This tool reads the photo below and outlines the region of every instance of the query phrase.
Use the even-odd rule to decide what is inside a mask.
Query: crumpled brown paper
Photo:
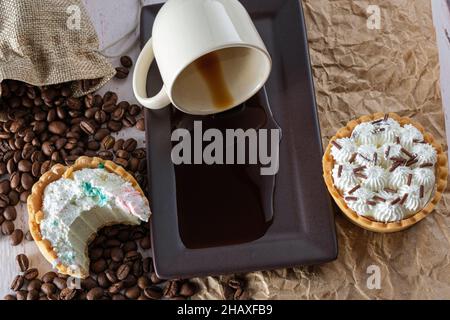
[[[427,0],[406,1],[398,0],[372,0],[368,1],[338,0],[304,0],[302,4],[305,12],[323,142],[327,144],[330,137],[351,119],[376,112],[395,112],[403,116],[409,116],[420,123],[445,145],[445,132],[439,82],[439,64],[431,11],[431,2]],[[320,266],[258,272],[242,275],[246,279],[250,298],[257,299],[427,299],[450,298],[450,193],[447,191],[433,214],[409,230],[393,234],[378,234],[363,230],[349,222],[340,212],[335,213],[340,255],[336,261]],[[198,298],[224,299],[224,284],[229,276],[198,279],[202,291]],[[381,10],[381,30],[371,30],[367,29],[368,5],[378,5]],[[373,271],[379,269],[381,277],[379,290],[372,287],[378,284],[371,276]]]
[[[107,59],[97,52],[99,44],[96,32],[83,5],[80,0],[0,0],[0,82],[5,79],[18,80],[37,86],[48,85],[80,80],[93,80],[87,88],[75,81],[74,86],[74,94],[78,96],[97,90],[114,76],[115,71]]]

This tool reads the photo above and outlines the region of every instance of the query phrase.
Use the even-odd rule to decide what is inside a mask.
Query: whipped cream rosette
[[[430,134],[424,132],[423,128],[407,118],[401,118],[394,114],[374,114],[351,122],[332,138],[323,158],[324,176],[328,189],[344,213],[356,223],[369,230],[381,232],[392,232],[404,229],[424,218],[433,208],[440,198],[446,186],[448,173],[446,156]]]
[[[34,187],[28,201],[29,220],[30,230],[39,248],[48,261],[62,273],[85,279],[89,274],[89,259],[87,253],[88,244],[94,237],[98,229],[108,225],[121,224],[137,225],[144,221],[148,221],[151,214],[148,201],[134,178],[122,168],[109,161],[104,161],[98,158],[80,157],[72,167],[57,165],[41,177]]]

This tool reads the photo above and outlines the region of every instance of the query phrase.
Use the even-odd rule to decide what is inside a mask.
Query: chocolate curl
[[[389,193],[393,193],[393,194],[397,193],[397,191],[393,189],[389,188],[386,188],[383,190]]]
[[[386,202],[386,199],[383,198],[379,196],[374,196],[373,199],[377,201]]]
[[[377,153],[375,151],[374,156],[374,164],[377,165],[378,157]]]
[[[411,166],[417,163],[418,161],[418,159],[414,158],[416,159],[410,159],[406,164],[406,166],[410,167]]]
[[[389,170],[389,172],[392,172],[396,170],[401,164],[400,162],[397,162],[393,164],[393,165]]]
[[[413,175],[411,174],[408,175],[407,185],[410,186],[411,186]]]
[[[357,155],[359,156],[365,160],[369,162],[371,162],[371,160],[363,155],[359,154]]]
[[[398,144],[402,143],[400,141],[400,137],[396,137],[396,143]]]
[[[393,202],[392,200],[391,205],[395,205],[399,203],[401,200],[401,198],[400,197],[396,198]]]
[[[338,170],[338,178],[340,178],[342,174],[343,168],[343,166],[341,165],[339,165]]]
[[[423,198],[424,196],[424,190],[425,192],[424,187],[424,185],[421,185],[420,188],[420,198]]]
[[[388,158],[390,153],[391,147],[392,146],[388,146],[388,148],[385,153],[385,156],[387,160]]]
[[[359,199],[356,197],[345,197],[344,199],[347,201],[356,201]]]
[[[407,192],[406,194],[404,194],[399,204],[402,205],[404,204],[408,196]]]
[[[358,185],[356,186],[348,192],[350,195],[351,195],[359,189],[361,188],[361,185]]]
[[[420,164],[420,168],[433,167],[433,164],[431,163],[425,163],[421,165]]]
[[[355,176],[360,178],[367,179],[368,178],[367,175],[366,175],[362,173],[358,172],[359,173],[355,173]]]
[[[353,153],[349,161],[351,163],[353,163],[355,160],[358,154],[359,153]]]
[[[355,174],[356,173],[357,173],[367,168],[366,166],[363,166],[356,168],[353,170]]]
[[[385,122],[389,119],[389,115],[387,112],[384,116],[383,121]]]
[[[371,123],[375,125],[381,123],[383,120],[384,119],[380,119],[378,120],[374,121]]]
[[[333,140],[333,141],[330,142],[338,149],[341,150],[342,148],[342,146],[340,144]]]
[[[401,152],[402,152],[406,155],[411,159],[415,158],[415,156],[409,152],[409,151],[404,148],[401,148]]]
[[[371,206],[374,206],[378,204],[374,201],[372,201],[368,200],[366,203]]]

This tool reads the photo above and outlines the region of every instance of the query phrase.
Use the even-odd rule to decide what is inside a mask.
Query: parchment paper
[[[445,146],[445,130],[439,83],[439,63],[431,12],[431,2],[427,0],[406,1],[402,0],[357,0],[304,0],[302,4],[305,12],[321,127],[324,145],[335,132],[353,118],[376,112],[396,112],[403,116],[409,116],[421,123]],[[336,221],[339,245],[339,256],[336,261],[320,266],[258,272],[242,275],[247,280],[249,297],[255,299],[427,299],[450,298],[450,195],[447,191],[434,213],[412,228],[399,233],[386,235],[371,233],[351,224],[339,211],[336,216]],[[230,276],[197,279],[202,290],[197,298],[224,299],[223,284]],[[368,5],[378,5],[381,10],[381,30],[371,30],[367,29]],[[379,270],[381,275],[379,290],[373,273]]]

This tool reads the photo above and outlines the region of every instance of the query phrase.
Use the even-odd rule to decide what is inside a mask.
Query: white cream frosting
[[[384,118],[370,122],[362,123],[356,126],[350,138],[336,139],[339,147],[333,146],[331,152],[335,162],[332,174],[334,183],[349,207],[359,215],[366,216],[385,223],[398,221],[406,218],[416,213],[426,206],[433,194],[436,180],[435,173],[435,165],[437,161],[437,153],[433,146],[424,142],[424,136],[417,128],[409,124],[402,127],[396,120],[389,118]]]
[[[349,162],[351,159],[354,153],[357,152],[357,148],[353,142],[350,138],[344,138],[340,139],[337,139],[336,142],[340,147],[339,149],[337,146],[333,146],[331,150],[332,156],[340,162]]]
[[[43,198],[43,208],[44,218],[40,226],[43,238],[49,240],[53,248],[58,253],[58,261],[73,268],[88,268],[87,258],[85,254],[86,239],[96,232],[98,228],[106,224],[122,223],[137,224],[141,221],[148,221],[151,213],[147,199],[142,195],[128,182],[118,175],[100,168],[98,169],[82,169],[73,173],[73,179],[61,178],[51,183],[45,188]]]

